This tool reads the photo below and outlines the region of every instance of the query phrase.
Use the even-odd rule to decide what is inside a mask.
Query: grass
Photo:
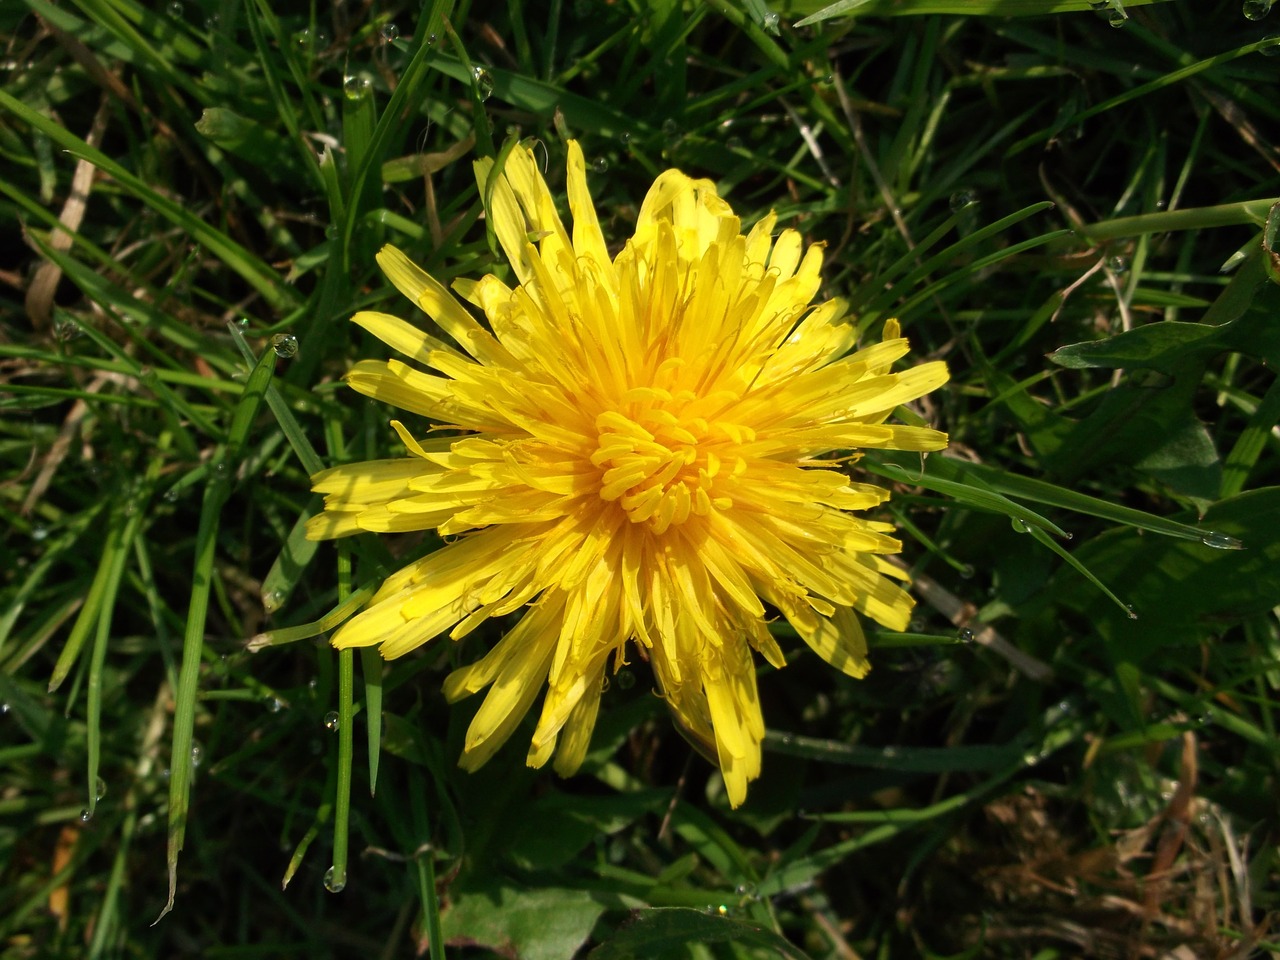
[[[0,506],[6,530],[0,586],[0,957],[248,956],[649,957],[1036,957],[1250,956],[1276,953],[1280,554],[1280,235],[1276,16],[1230,2],[1092,4],[1074,0],[828,4],[528,3],[312,8],[299,4],[27,0],[0,11],[7,69],[0,95],[0,219],[9,238],[0,270]],[[670,727],[641,665],[612,679],[585,772],[566,782],[525,768],[515,745],[475,775],[455,767],[472,704],[444,705],[438,683],[458,652],[443,645],[393,663],[331,651],[322,636],[388,570],[434,544],[369,538],[318,547],[300,536],[318,505],[306,478],[322,465],[389,452],[388,412],[337,383],[346,365],[379,349],[345,320],[361,306],[405,311],[373,264],[378,246],[395,241],[442,280],[499,271],[468,161],[519,137],[540,139],[557,190],[567,135],[583,142],[605,234],[625,238],[647,184],[668,165],[713,178],[748,223],[769,210],[827,247],[826,292],[851,298],[865,332],[897,315],[919,354],[947,359],[954,379],[921,413],[954,437],[947,457],[868,456],[866,469],[891,487],[921,603],[909,632],[876,634],[873,674],[859,683],[832,674],[780,623],[789,668],[760,680],[769,725],[764,774],[744,808],[730,811],[713,772]]]

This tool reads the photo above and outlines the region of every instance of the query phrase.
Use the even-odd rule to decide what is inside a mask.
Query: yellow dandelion
[[[826,454],[868,448],[934,452],[948,443],[939,430],[885,423],[892,411],[947,382],[941,361],[892,372],[909,347],[890,320],[881,342],[852,352],[856,332],[838,298],[813,307],[823,253],[768,215],[747,232],[710,181],[668,169],[651,185],[632,238],[611,258],[588,191],[582,150],[568,143],[567,188],[573,231],[566,230],[530,149],[516,147],[497,174],[490,158],[474,163],[487,215],[518,284],[513,288],[494,276],[453,283],[455,292],[486,315],[487,329],[442,285],[390,245],[377,256],[384,274],[462,350],[391,315],[363,310],[351,319],[432,374],[399,360],[358,362],[345,379],[356,391],[430,420],[451,434],[424,439],[392,420],[407,457],[337,466],[313,477],[326,509],[307,528],[311,539],[432,529],[453,541],[389,577],[366,607],[332,636],[335,647],[379,645],[385,658],[402,656],[442,634],[459,640],[487,619],[529,609],[483,658],[448,675],[443,688],[450,702],[489,688],[466,736],[462,766],[474,770],[494,755],[546,687],[527,762],[569,775],[579,767],[588,748],[608,664],[622,665],[630,642],[652,666],[657,689],[681,726],[715,753],[734,807],[760,772],[763,725],[753,651],[779,669],[785,661],[767,626],[769,604],[833,667],[856,678],[870,669],[857,611],[896,631],[906,627],[913,601],[895,581],[904,576],[883,557],[901,550],[890,525],[854,514],[885,502],[887,490],[848,478]]]

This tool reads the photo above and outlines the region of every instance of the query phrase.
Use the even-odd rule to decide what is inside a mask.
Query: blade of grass
[[[205,488],[198,529],[192,582],[175,703],[174,727],[171,751],[167,857],[169,884],[168,897],[156,923],[172,910],[176,896],[178,856],[183,848],[189,807],[192,765],[191,755],[205,626],[212,583],[217,534],[222,508],[229,494],[234,469],[272,376],[276,358],[273,350],[265,350],[250,373],[240,400],[234,410],[226,444],[216,452],[212,476]]]
[[[298,307],[302,301],[299,294],[285,283],[272,269],[250,252],[220,231],[185,210],[181,205],[159,194],[143,180],[51,119],[41,115],[5,91],[0,89],[0,106],[65,149],[72,157],[87,159],[153,210],[193,237],[257,291],[275,309],[285,311]]]

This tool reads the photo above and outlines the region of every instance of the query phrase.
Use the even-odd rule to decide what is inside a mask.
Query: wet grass
[[[6,225],[0,274],[0,508],[5,526],[0,601],[0,943],[3,957],[212,956],[450,956],[895,957],[1242,956],[1276,950],[1280,529],[1280,292],[1279,13],[1254,5],[1019,1],[857,3],[799,28],[823,3],[428,3],[421,9],[83,0],[70,7],[29,0],[0,13],[6,64],[0,95],[0,220]],[[826,293],[850,298],[866,332],[898,316],[918,355],[947,359],[954,380],[916,412],[954,437],[946,457],[868,456],[866,470],[891,487],[921,605],[908,632],[875,635],[874,672],[861,683],[834,675],[779,624],[790,667],[760,679],[769,732],[763,776],[742,809],[729,811],[717,776],[671,728],[642,662],[612,679],[585,772],[568,781],[524,768],[520,737],[476,775],[455,768],[473,703],[445,706],[438,685],[458,653],[444,644],[396,662],[329,650],[320,635],[386,571],[435,542],[369,538],[316,547],[300,535],[317,506],[306,477],[323,464],[390,453],[388,412],[338,384],[346,365],[379,349],[345,321],[359,307],[401,309],[372,256],[393,241],[443,280],[503,270],[487,241],[469,161],[517,137],[541,140],[556,190],[567,135],[582,141],[605,235],[625,238],[650,180],[668,165],[713,178],[748,223],[769,211],[827,246]]]

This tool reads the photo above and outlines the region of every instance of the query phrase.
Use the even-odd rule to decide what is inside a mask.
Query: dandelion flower
[[[529,149],[516,147],[499,171],[489,158],[474,163],[488,219],[515,277],[514,287],[491,275],[452,288],[488,318],[484,327],[446,288],[390,245],[377,255],[383,272],[457,347],[389,314],[362,310],[351,319],[413,362],[360,360],[345,378],[352,388],[450,431],[427,438],[392,420],[407,456],[333,467],[313,477],[326,507],[307,527],[311,539],[433,529],[451,542],[389,577],[364,609],[332,636],[335,647],[378,646],[387,659],[402,656],[444,633],[457,641],[488,619],[526,610],[488,654],[448,675],[443,688],[450,702],[489,688],[466,736],[462,766],[477,769],[501,746],[546,687],[527,762],[572,774],[586,754],[608,668],[626,663],[629,643],[651,665],[657,690],[685,730],[715,753],[734,807],[760,772],[763,725],[754,654],[780,669],[785,657],[766,626],[773,607],[828,664],[856,678],[870,669],[859,613],[897,631],[906,627],[913,602],[886,556],[901,550],[890,525],[857,514],[885,502],[888,492],[839,471],[862,448],[935,452],[948,443],[944,432],[886,422],[892,410],[946,383],[948,371],[940,361],[892,371],[909,346],[889,320],[881,342],[853,351],[856,332],[838,298],[814,306],[823,253],[768,215],[747,232],[710,182],[667,169],[647,191],[632,238],[610,257],[588,190],[582,150],[568,143],[568,230]]]

